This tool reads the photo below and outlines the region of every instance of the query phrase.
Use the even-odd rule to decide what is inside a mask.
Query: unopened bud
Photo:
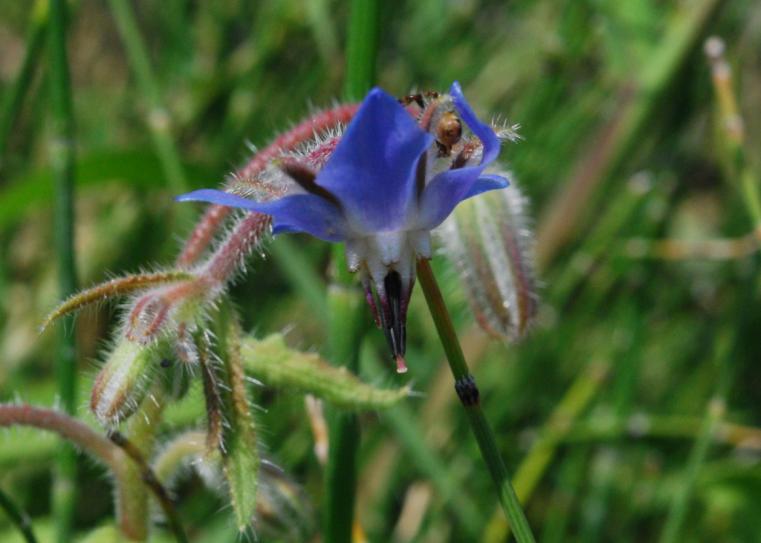
[[[134,413],[145,395],[155,370],[160,365],[163,351],[160,345],[144,345],[122,337],[116,345],[94,381],[91,397],[91,409],[100,423],[106,426],[114,426]]]
[[[534,267],[533,236],[526,213],[528,202],[512,180],[507,189],[485,193],[461,203],[438,230],[445,254],[454,264],[462,281],[477,321],[490,334],[510,340],[518,340],[524,336],[536,314],[537,306],[536,281]]]

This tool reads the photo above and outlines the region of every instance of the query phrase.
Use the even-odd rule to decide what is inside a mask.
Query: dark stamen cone
[[[391,269],[384,279],[384,295],[381,299],[380,315],[384,332],[393,356],[397,363],[397,372],[402,373],[407,370],[404,361],[404,357],[406,350],[406,310],[410,294],[411,286],[405,286],[399,273]]]

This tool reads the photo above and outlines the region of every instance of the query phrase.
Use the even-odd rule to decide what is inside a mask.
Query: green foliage
[[[659,540],[671,513],[679,541],[752,541],[758,536],[761,507],[758,462],[761,298],[758,288],[757,243],[744,237],[755,229],[740,189],[759,179],[761,132],[758,2],[711,2],[694,1],[430,1],[382,3],[377,81],[400,96],[413,88],[442,90],[458,78],[478,112],[519,123],[522,140],[505,148],[504,159],[531,200],[539,236],[541,304],[536,326],[521,345],[507,347],[484,338],[475,326],[453,269],[439,258],[433,262],[469,362],[482,390],[482,404],[510,473],[524,473],[528,519],[543,542]],[[308,111],[342,95],[348,7],[338,1],[203,2],[141,0],[130,2],[150,65],[157,101],[147,100],[107,3],[70,2],[69,47],[76,129],[77,261],[82,284],[91,285],[144,268],[170,265],[186,228],[167,219],[177,211],[168,182],[179,168],[193,188],[213,184],[247,158],[246,139],[260,147]],[[301,486],[316,510],[322,508],[324,471],[315,459],[302,394],[317,387],[351,410],[378,412],[358,415],[362,430],[357,505],[359,523],[370,541],[499,541],[505,529],[463,415],[454,408],[450,378],[419,288],[411,302],[407,378],[395,376],[379,331],[368,330],[355,375],[342,373],[315,356],[287,347],[279,333],[287,329],[288,344],[320,349],[326,344],[327,248],[309,239],[295,238],[274,243],[232,290],[245,331],[242,350],[248,373],[266,383],[245,392],[257,406],[257,433],[275,462]],[[57,397],[52,370],[54,335],[37,333],[44,316],[61,301],[54,283],[51,166],[47,158],[49,83],[44,54],[28,66],[26,52],[34,52],[39,20],[23,1],[0,5],[0,127],[13,126],[3,144],[0,183],[0,398],[52,405]],[[30,514],[39,540],[53,540],[49,474],[59,448],[50,437],[16,429],[0,432],[0,487]],[[192,541],[234,541],[237,534],[221,496],[189,475],[174,491]],[[743,164],[727,137],[701,44],[710,33],[723,38],[744,125]],[[115,306],[100,304],[82,312],[77,321],[79,392],[74,404],[85,419],[92,366],[115,321]],[[80,459],[75,530],[79,540],[113,518],[103,471]],[[165,411],[158,440],[203,428],[203,396],[196,383]],[[156,103],[168,114],[171,129],[162,134],[146,123]],[[709,406],[730,367],[722,417]],[[0,516],[0,541],[21,541],[5,518]],[[283,375],[292,365],[315,376],[308,384]],[[249,475],[242,458],[233,477],[245,493]],[[180,162],[156,150],[170,138]],[[593,388],[587,379],[600,366],[609,370]],[[174,387],[170,370],[157,367],[158,380]],[[422,397],[407,402],[410,378]],[[377,403],[357,406],[358,389]],[[727,329],[733,332],[726,348],[716,349]],[[286,535],[262,535],[262,541],[287,541]],[[248,350],[267,368],[253,370]],[[150,537],[171,540],[160,527]]]

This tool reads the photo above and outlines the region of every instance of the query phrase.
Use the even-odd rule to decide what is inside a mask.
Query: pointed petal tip
[[[388,96],[388,93],[387,93],[381,88],[377,86],[371,89],[366,96],[366,99],[373,99],[382,98]]]
[[[397,374],[402,374],[407,373],[408,369],[406,362],[403,356],[398,354],[395,358],[397,368],[396,370]]]
[[[191,192],[175,196],[175,201],[180,202],[196,201],[201,202],[218,203],[216,200],[229,197],[229,194],[215,189],[200,189]]]
[[[362,105],[375,107],[392,104],[395,106],[399,106],[397,99],[381,88],[376,86],[370,90],[362,101]]]

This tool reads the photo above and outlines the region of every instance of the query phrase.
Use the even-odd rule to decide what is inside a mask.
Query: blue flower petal
[[[408,214],[408,207],[414,203],[415,172],[417,160],[433,142],[433,137],[420,129],[415,121],[396,99],[376,87],[368,94],[329,160],[316,178],[316,182],[334,194],[342,204],[353,228],[360,232],[369,233],[396,229],[403,225]]]
[[[487,165],[493,161],[498,156],[500,148],[500,143],[499,139],[491,127],[487,124],[481,122],[476,115],[465,98],[460,87],[459,83],[455,81],[451,86],[450,91],[455,106],[460,116],[465,122],[472,132],[481,140],[483,147],[482,165]]]
[[[436,176],[426,187],[422,195],[417,220],[416,227],[424,229],[432,229],[440,225],[461,201],[486,191],[504,188],[508,185],[508,181],[500,176],[492,175],[479,176],[476,170],[481,167],[472,167],[446,171]]]
[[[335,205],[320,197],[310,194],[298,194],[266,202],[258,202],[232,194],[217,190],[205,189],[178,196],[177,201],[200,201],[244,209],[270,215],[273,219],[273,233],[296,232],[304,232],[326,241],[336,242],[345,240],[349,234],[348,226],[342,212]]]
[[[494,174],[483,174],[473,184],[470,189],[463,198],[464,200],[485,192],[493,190],[502,189],[508,187],[510,183],[508,179],[502,176]]]
[[[199,202],[205,202],[220,205],[253,210],[250,206],[257,203],[246,198],[222,191],[213,189],[202,189],[174,197],[177,202],[186,202],[190,201]]]

